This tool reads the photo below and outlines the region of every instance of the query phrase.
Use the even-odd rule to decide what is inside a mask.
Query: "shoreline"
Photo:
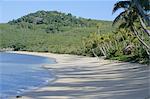
[[[28,87],[27,89],[22,89],[15,94],[13,95],[14,94],[6,96],[0,98],[1,99],[9,99],[10,97],[19,96],[20,96],[25,93],[30,92],[31,92],[38,89],[43,87],[47,85],[47,84],[56,80],[55,73],[54,75],[53,71],[51,71],[45,68],[44,65],[48,65],[57,63],[55,58],[50,58],[43,56],[36,55],[26,54],[21,53],[23,52],[19,53],[21,52],[18,53],[14,51],[7,51],[3,52],[0,53],[12,53],[20,55],[34,56],[37,57],[47,58],[49,61],[49,59],[53,62],[51,63],[46,63],[42,65],[39,65],[39,67],[43,69],[51,75],[52,76],[48,77],[47,81],[46,79],[42,84],[40,84],[37,86]]]
[[[53,64],[57,64],[63,61],[62,60],[61,57],[59,61],[58,57],[60,56],[63,57],[64,55],[67,56],[71,56],[75,57],[73,56],[80,57],[84,57],[88,58],[85,56],[72,55],[66,54],[56,54],[44,52],[35,52],[21,51],[5,51],[9,53],[23,54],[28,55],[32,55],[36,56],[45,57],[49,59],[54,59],[55,63]],[[25,99],[23,98],[28,99],[27,97],[22,97],[23,94],[24,96],[24,94],[32,92],[39,89],[48,85],[49,82],[50,83],[52,83],[52,82],[57,80],[59,78],[55,77],[54,76],[54,80],[50,81],[48,81],[48,83],[46,84],[35,89],[33,89],[29,90],[17,95],[18,96],[14,97],[11,96],[10,98],[12,99],[16,99],[16,97],[21,98],[22,98]],[[51,70],[51,71],[47,69],[47,66],[48,65],[53,65],[51,64],[46,64],[44,65],[43,65],[40,67],[46,69],[50,72],[54,73],[55,76],[55,72]],[[90,58],[94,58],[98,61],[99,60],[95,57],[88,57]]]
[[[89,57],[73,55],[63,54],[54,54],[50,53],[34,52],[18,51],[16,52],[11,52],[14,53],[23,54],[39,56],[50,58],[54,58],[56,61],[56,63],[54,64],[47,64],[41,67],[43,67],[43,68],[54,72],[56,77],[58,77],[53,82],[49,82],[46,86],[41,86],[43,87],[33,90],[32,90],[29,92],[21,94],[23,96],[17,97],[20,99],[70,99],[74,98],[83,99],[92,99],[97,97],[101,97],[100,99],[104,99],[102,97],[106,97],[106,96],[110,97],[106,93],[111,95],[108,91],[108,93],[107,92],[103,93],[100,95],[101,90],[98,88],[93,86],[101,84],[100,82],[104,81],[107,79],[112,79],[116,80],[121,81],[122,78],[119,76],[122,76],[122,74],[116,74],[118,73],[112,75],[109,73],[106,75],[102,75],[104,74],[100,72],[106,71],[106,73],[109,69],[109,72],[113,71],[111,70],[118,69],[125,69],[125,67],[120,66],[123,65],[129,65],[128,67],[126,68],[133,69],[129,66],[131,65],[134,68],[138,68],[145,65],[136,64],[132,63],[118,62],[110,60],[98,59],[94,57]],[[88,94],[84,93],[87,91],[92,91]],[[17,99],[16,97],[12,97],[9,99]],[[113,99],[120,99],[114,97],[114,98],[111,96],[112,98]],[[139,97],[140,96],[136,94],[135,96]],[[88,82],[91,85],[87,85]],[[110,74],[111,76],[106,77]],[[123,99],[127,99],[127,98],[120,98]],[[136,99],[140,99],[141,97],[140,98],[136,98]],[[137,91],[134,92],[138,92],[138,89]],[[94,92],[94,93],[92,92],[93,90]],[[129,97],[128,98],[129,99],[130,99]]]

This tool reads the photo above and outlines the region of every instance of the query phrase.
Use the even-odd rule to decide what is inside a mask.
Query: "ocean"
[[[40,87],[45,85],[50,81],[54,80],[55,78],[55,76],[51,70],[51,72],[43,68],[42,69],[42,65],[50,64],[54,64],[55,62],[55,60],[44,57],[30,55],[18,54],[12,53],[8,53],[0,52],[0,99],[7,99],[7,97],[19,95],[27,91],[29,91]]]

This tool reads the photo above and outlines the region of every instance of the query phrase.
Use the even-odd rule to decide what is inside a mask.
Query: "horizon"
[[[0,11],[0,23],[6,23],[14,19],[17,19],[23,16],[27,15],[31,13],[35,13],[35,12],[44,10],[45,11],[56,11],[64,13],[70,13],[74,16],[79,17],[90,19],[100,20],[109,21],[113,21],[116,16],[119,13],[112,15],[112,9],[114,5],[118,0],[109,0],[103,1],[105,0],[97,1],[99,0],[92,1],[88,0],[74,1],[63,0],[63,1],[58,0],[54,1],[53,0],[49,1],[45,0],[46,1],[39,1],[35,2],[34,0],[30,1],[26,0],[22,1],[16,0],[3,0],[0,4],[1,4]]]

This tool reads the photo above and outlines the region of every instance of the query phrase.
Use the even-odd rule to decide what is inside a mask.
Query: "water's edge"
[[[23,94],[29,93],[35,90],[37,90],[48,85],[48,84],[53,82],[57,80],[57,76],[55,76],[55,72],[51,70],[46,69],[49,71],[47,72],[51,72],[52,75],[53,73],[53,78],[52,78],[49,80],[45,82],[45,84],[40,85],[34,88],[31,88],[27,90],[25,90],[22,92],[13,96],[9,96],[12,97],[16,97],[20,96],[18,97],[25,95]],[[43,69],[43,66],[41,66],[42,67]],[[46,68],[44,68],[44,69],[45,69]],[[8,97],[8,99],[9,99],[9,98]]]
[[[46,68],[43,66],[49,65],[51,64],[49,63],[50,64],[47,63],[43,64],[45,65],[39,65],[40,67],[41,68],[48,72],[51,76],[52,74],[51,78],[47,79],[45,82],[38,86],[31,88],[21,91],[17,94],[15,95],[11,95],[7,97],[4,98],[9,99],[12,97],[15,97],[24,95],[25,94],[33,91],[41,88],[48,85],[50,83],[55,82],[53,81],[57,80],[57,78],[54,71]],[[27,55],[39,57],[47,58],[49,60],[53,60],[54,62],[54,63],[50,63],[52,64],[57,64],[57,62],[55,58],[53,58],[42,56],[36,55],[24,54],[16,53],[13,51],[7,51],[3,53],[10,53],[11,54],[12,53],[20,55]]]

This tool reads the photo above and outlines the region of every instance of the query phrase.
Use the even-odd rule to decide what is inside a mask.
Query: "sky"
[[[79,17],[89,18],[93,19],[106,20],[113,20],[116,16],[119,13],[112,15],[112,11],[113,5],[119,0],[1,0],[0,3],[0,23],[5,23],[13,19],[16,19],[22,16],[26,15],[30,13],[33,13],[40,10],[51,11],[60,11],[66,13],[71,13],[71,14],[76,16]]]

